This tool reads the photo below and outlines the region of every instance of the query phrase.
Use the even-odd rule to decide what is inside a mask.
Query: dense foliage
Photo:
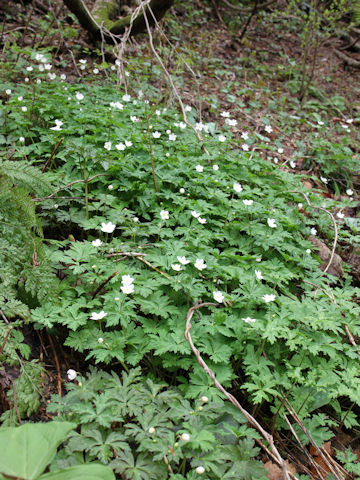
[[[353,119],[347,119],[345,103],[340,96],[322,103],[313,99],[294,115],[284,110],[274,119],[279,100],[269,92],[268,112],[260,115],[257,129],[241,129],[234,115],[237,107],[255,109],[261,107],[250,86],[240,91],[250,99],[247,106],[233,95],[245,74],[241,66],[231,72],[214,60],[213,73],[225,82],[226,97],[235,107],[225,111],[218,110],[217,98],[211,98],[211,119],[203,120],[194,105],[183,105],[186,119],[174,105],[162,103],[148,81],[146,68],[159,74],[147,61],[139,87],[118,86],[120,64],[97,64],[82,80],[68,81],[47,50],[24,48],[14,63],[15,48],[1,68],[3,80],[0,146],[4,154],[0,161],[0,230],[3,240],[0,249],[0,332],[6,340],[0,350],[0,366],[19,368],[19,377],[5,385],[9,409],[0,416],[4,426],[15,425],[39,409],[43,392],[44,366],[32,358],[21,329],[22,323],[60,339],[79,361],[68,372],[67,394],[53,397],[47,412],[77,425],[49,467],[53,471],[95,461],[111,467],[121,478],[145,480],[154,478],[193,479],[205,473],[207,479],[262,479],[264,471],[255,442],[259,435],[246,425],[244,417],[226,401],[197,361],[184,334],[188,310],[199,301],[211,303],[193,315],[191,333],[194,343],[219,382],[264,421],[271,430],[288,431],[286,398],[315,442],[320,445],[331,438],[338,427],[359,428],[360,387],[359,354],[354,338],[360,337],[359,290],[347,264],[335,276],[326,271],[329,261],[320,260],[319,244],[359,246],[359,219],[343,214],[354,207],[353,173],[358,161],[353,146]],[[290,89],[302,81],[296,74],[287,75],[283,66],[275,74],[287,77]],[[338,456],[349,470],[355,468],[351,450]],[[294,425],[299,440],[305,445],[310,441],[303,430]],[[344,113],[342,121],[331,122],[332,107]],[[288,136],[295,132],[297,138],[290,157]],[[321,193],[324,186],[338,195],[338,201]],[[313,170],[309,174],[293,175],[300,167]],[[303,185],[305,178],[319,188],[310,190]],[[87,61],[81,58],[76,66],[84,72]],[[295,110],[301,104],[294,97],[291,107]],[[13,74],[26,80],[14,84]]]

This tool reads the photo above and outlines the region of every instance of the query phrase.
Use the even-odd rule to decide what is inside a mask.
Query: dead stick
[[[46,162],[42,170],[42,174],[44,172],[49,164],[52,160],[56,152],[63,141],[64,140],[64,136],[63,138],[62,136],[54,148],[50,156]]]
[[[93,176],[87,179],[81,179],[71,182],[64,186],[59,188],[53,193],[46,197],[40,198],[33,198],[32,200],[35,202],[39,202],[47,200],[53,198],[59,191],[64,190],[71,186],[80,183],[88,182],[87,183],[100,176],[106,176],[110,174],[105,173],[101,173]]]
[[[0,314],[3,319],[7,325],[8,323],[9,325],[9,321],[8,320],[1,309],[0,310]]]
[[[95,297],[104,286],[113,278],[119,273],[118,270],[114,270],[116,271],[114,272],[110,275],[99,285],[95,291],[92,296],[92,299],[96,298]]]
[[[14,400],[14,406],[19,423],[20,424],[22,424],[22,421],[19,412],[17,402],[17,395],[16,390],[15,383],[13,379],[11,379],[12,386],[13,390]]]
[[[198,303],[189,309],[186,318],[186,326],[184,335],[197,359],[200,365],[208,376],[212,379],[215,386],[235,407],[239,409],[249,423],[251,425],[256,429],[269,444],[272,451],[281,466],[285,480],[290,480],[289,472],[288,472],[286,464],[275,446],[273,436],[268,433],[249,412],[243,408],[236,398],[225,389],[218,381],[215,376],[214,372],[210,369],[202,358],[199,350],[195,347],[190,334],[191,324],[191,320],[194,314],[194,312],[200,308],[210,306],[217,306],[217,304],[211,303]]]
[[[53,341],[50,335],[48,334],[49,341],[53,351],[56,365],[57,373],[57,382],[58,394],[60,397],[62,396],[61,379],[60,367],[58,359],[54,345]]]
[[[10,325],[8,328],[8,330],[4,339],[3,343],[1,344],[0,351],[0,355],[2,354],[6,343],[9,336],[13,327]]]

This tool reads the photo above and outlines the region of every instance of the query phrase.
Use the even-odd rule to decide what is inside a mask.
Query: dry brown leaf
[[[309,236],[308,239],[318,250],[318,254],[323,263],[320,266],[321,270],[324,270],[328,264],[331,256],[331,250],[320,240],[314,236]],[[327,272],[328,273],[335,276],[340,277],[344,275],[342,264],[342,259],[339,255],[335,253],[331,264]]]

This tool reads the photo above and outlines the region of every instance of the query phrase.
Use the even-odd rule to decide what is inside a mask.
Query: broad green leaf
[[[41,476],[38,480],[115,480],[115,476],[110,468],[102,465],[92,464],[94,465],[80,465],[49,473]]]
[[[0,473],[28,480],[35,480],[45,469],[56,454],[56,450],[59,445],[66,437],[70,431],[76,427],[75,423],[65,422],[51,422],[45,423],[32,424],[28,423],[19,427],[4,428],[0,430]]]

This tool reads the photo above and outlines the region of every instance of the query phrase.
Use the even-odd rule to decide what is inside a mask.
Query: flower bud
[[[185,441],[183,442],[188,442],[190,439],[190,435],[187,433],[183,433],[181,436],[181,440]]]

